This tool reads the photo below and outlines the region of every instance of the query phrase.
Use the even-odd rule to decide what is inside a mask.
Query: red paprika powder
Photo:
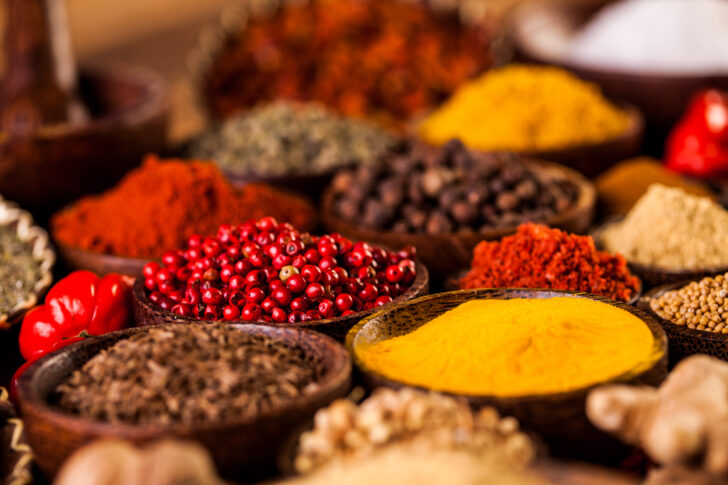
[[[82,198],[69,208],[54,215],[51,221],[51,231],[56,240],[69,246],[109,254],[154,259],[160,256],[168,247],[182,247],[191,234],[213,235],[221,224],[238,224],[249,220],[270,216],[309,231],[314,227],[316,217],[314,207],[304,199],[262,184],[250,184],[239,190],[232,187],[213,163],[197,161],[161,160],[154,156],[148,156],[143,165],[131,172],[114,188],[101,195]]]
[[[606,252],[597,250],[592,237],[575,235],[543,225],[528,223],[519,226],[516,234],[505,237],[499,241],[483,241],[476,246],[471,269],[460,282],[460,289],[517,287],[581,291],[617,300],[627,301],[635,295],[639,288],[639,280],[630,273],[625,259],[620,255],[612,255]]]
[[[271,99],[316,100],[345,115],[371,118],[391,127],[401,126],[417,114],[433,109],[445,99],[464,81],[490,66],[489,35],[482,26],[462,26],[456,16],[436,14],[422,2],[394,0],[313,0],[308,2],[289,2],[275,15],[256,20],[249,20],[239,32],[230,36],[215,57],[204,77],[203,88],[209,108],[216,117],[224,118],[243,108]]]

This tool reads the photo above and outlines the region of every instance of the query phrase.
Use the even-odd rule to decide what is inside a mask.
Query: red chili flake
[[[581,291],[627,302],[639,289],[639,280],[630,273],[624,257],[597,250],[592,237],[575,235],[543,225],[528,223],[520,226],[515,234],[493,242],[483,241],[475,247],[471,270],[460,281],[460,289],[518,287]]]

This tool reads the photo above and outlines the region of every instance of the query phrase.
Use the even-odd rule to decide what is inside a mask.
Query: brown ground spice
[[[181,247],[192,234],[213,235],[221,224],[238,224],[248,220],[271,216],[282,222],[288,222],[303,231],[311,230],[315,225],[316,214],[313,206],[304,199],[261,184],[249,184],[239,191],[232,187],[213,163],[199,161],[161,160],[154,156],[148,156],[143,165],[131,172],[114,188],[100,195],[84,197],[67,209],[54,215],[51,221],[51,233],[57,241],[73,247],[116,255],[156,259],[167,249]]]

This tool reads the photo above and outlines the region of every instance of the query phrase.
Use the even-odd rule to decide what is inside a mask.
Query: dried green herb
[[[0,226],[0,314],[8,313],[31,298],[35,293],[35,286],[43,277],[42,263],[33,255],[33,243],[21,239],[18,235],[14,224]]]
[[[397,144],[397,138],[366,122],[340,117],[315,104],[295,104],[279,102],[252,109],[226,121],[220,126],[202,135],[191,144],[190,155],[197,158],[214,160],[228,173],[235,175],[281,175],[291,173],[317,174],[339,167],[372,162]]]
[[[203,423],[248,418],[279,407],[315,390],[319,376],[308,355],[300,348],[287,346],[262,336],[251,335],[220,324],[192,325],[150,329],[120,341],[92,358],[57,388],[59,407],[66,412],[104,422],[142,424]]]

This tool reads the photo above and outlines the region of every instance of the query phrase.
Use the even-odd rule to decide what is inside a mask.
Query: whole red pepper
[[[692,176],[708,178],[728,175],[728,93],[715,90],[707,90],[699,93],[691,102],[684,117],[680,120],[671,133],[667,141],[665,157],[665,164],[669,169]]]
[[[128,327],[131,322],[131,286],[121,275],[111,274],[101,278],[89,271],[77,271],[60,280],[49,292],[44,303],[27,313],[22,323],[19,339],[21,353],[26,360],[32,361],[66,344],[65,340],[86,336],[100,335]]]

